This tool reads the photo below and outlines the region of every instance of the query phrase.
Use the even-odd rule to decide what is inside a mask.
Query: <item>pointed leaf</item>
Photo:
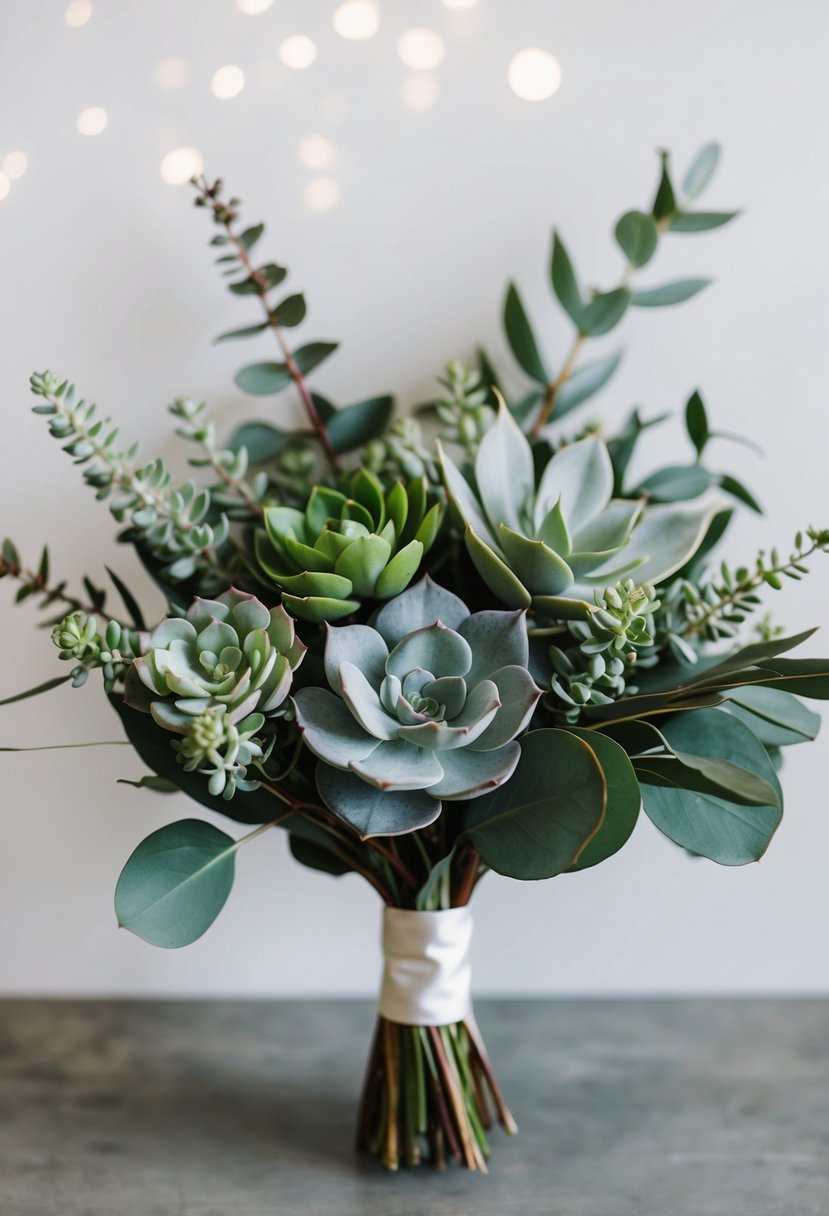
[[[593,337],[604,335],[614,328],[622,319],[631,301],[631,291],[626,287],[620,287],[612,291],[595,295],[584,309],[580,331],[584,336]]]
[[[554,232],[551,265],[551,282],[556,297],[577,328],[581,329],[583,309],[584,307],[578,282],[568,252],[557,232]]]
[[[723,226],[741,214],[736,211],[710,212],[680,212],[673,217],[669,225],[670,232],[690,234],[709,231]]]
[[[615,236],[618,244],[627,258],[630,265],[636,268],[643,267],[652,257],[658,244],[658,229],[653,217],[635,209],[622,216],[615,227]]]
[[[504,323],[507,339],[516,360],[529,377],[544,385],[549,384],[550,376],[541,355],[531,326],[516,286],[511,283],[508,288],[504,309]]]
[[[658,307],[671,306],[682,303],[692,298],[713,281],[706,278],[689,278],[670,282],[656,287],[632,291],[630,304],[637,307]]]
[[[618,368],[622,358],[622,351],[594,360],[575,369],[555,395],[555,418],[559,419],[563,416],[599,391],[608,381]]]
[[[689,166],[682,183],[682,191],[684,196],[689,199],[697,198],[708,185],[716,170],[721,152],[721,146],[715,142],[710,142],[702,147]]]

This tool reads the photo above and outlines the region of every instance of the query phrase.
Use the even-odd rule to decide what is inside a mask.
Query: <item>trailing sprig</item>
[[[139,639],[136,633],[113,620],[108,621],[102,636],[96,617],[81,611],[76,611],[68,615],[52,629],[51,638],[60,651],[59,658],[65,661],[74,661],[77,665],[71,673],[73,687],[79,687],[84,684],[92,670],[101,669],[105,690],[108,694],[123,677],[140,649]]]
[[[166,563],[165,574],[175,582],[187,579],[200,569],[209,571],[217,565],[216,550],[227,540],[229,527],[225,514],[208,522],[212,504],[209,489],[198,489],[192,480],[175,489],[163,461],[158,458],[142,465],[138,462],[139,444],[124,448],[119,445],[119,431],[107,419],[99,416],[95,404],[76,398],[75,386],[48,371],[31,377],[31,391],[45,402],[32,408],[35,413],[48,417],[50,433],[59,440],[77,464],[88,464],[83,477],[96,491],[97,499],[106,499],[111,493],[121,492],[109,507],[118,522],[129,521],[141,545]]]
[[[777,549],[759,552],[753,566],[734,569],[726,562],[722,563],[717,574],[704,578],[698,584],[682,579],[672,583],[665,598],[665,611],[660,623],[660,633],[674,653],[689,663],[696,661],[696,654],[690,642],[714,642],[735,637],[746,619],[762,602],[758,593],[764,585],[780,591],[784,577],[797,581],[809,572],[806,562],[815,552],[829,552],[829,530],[810,527],[796,535],[793,549],[788,558],[783,559]]]
[[[390,485],[397,481],[408,481],[417,478],[426,478],[432,488],[436,488],[441,483],[433,452],[425,443],[422,430],[417,420],[411,417],[401,417],[393,422],[384,436],[368,443],[362,452],[362,465],[382,479],[385,484]]]
[[[273,747],[275,735],[267,745],[258,735],[265,723],[262,713],[252,713],[235,725],[225,705],[215,705],[209,707],[189,725],[182,739],[171,741],[178,760],[186,772],[196,771],[208,777],[208,788],[211,795],[230,800],[238,789],[244,792],[256,790],[261,783],[247,774],[252,769],[264,774],[264,766]]]
[[[189,463],[194,467],[210,467],[225,485],[212,491],[212,503],[233,513],[234,518],[260,518],[263,510],[261,503],[268,489],[269,478],[266,472],[261,471],[246,480],[250,458],[246,446],[241,446],[234,450],[217,446],[215,423],[206,416],[207,406],[205,402],[197,403],[188,398],[178,398],[169,407],[170,413],[182,423],[175,432],[181,437],[198,444],[204,452],[204,456],[190,459]]]

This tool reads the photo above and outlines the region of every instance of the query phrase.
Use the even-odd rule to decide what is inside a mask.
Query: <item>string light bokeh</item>
[[[451,48],[452,30],[443,31],[423,25],[393,30],[392,45],[404,72],[398,79],[398,104],[412,115],[423,115],[439,106],[441,95],[440,70]],[[313,175],[304,184],[301,195],[307,209],[317,212],[331,211],[340,204],[342,191],[339,181],[332,174],[341,158],[334,142],[320,131],[303,136],[297,148],[298,162]],[[185,54],[175,54],[159,59],[152,69],[156,88],[173,94],[191,84],[208,89],[217,100],[231,101],[250,85],[243,63],[230,63],[214,68],[207,81],[195,72]],[[536,103],[554,96],[562,82],[561,66],[549,50],[536,45],[515,52],[504,67],[506,81],[516,98]],[[272,59],[249,65],[255,87],[284,87],[284,69],[300,72],[316,64],[321,47],[307,32],[274,30]],[[400,10],[381,0],[342,0],[332,9],[331,32],[350,43],[367,42],[379,33],[384,20],[389,24],[400,18]],[[168,184],[181,185],[203,170],[203,157],[195,147],[183,145],[166,153],[160,161],[160,177]],[[317,104],[317,115],[327,124],[343,124],[351,113],[347,92],[324,92]],[[8,197],[14,184],[24,175],[29,160],[21,150],[9,151],[0,163],[0,201]],[[80,111],[74,124],[78,133],[88,137],[101,135],[110,125],[106,107],[95,104]],[[91,0],[68,0],[63,11],[63,23],[71,30],[83,29],[98,15]],[[271,15],[265,21],[278,21],[279,7],[274,0],[223,0],[230,7],[247,16]],[[443,8],[455,14],[485,7],[486,0],[440,0]],[[379,53],[388,56],[388,41]]]

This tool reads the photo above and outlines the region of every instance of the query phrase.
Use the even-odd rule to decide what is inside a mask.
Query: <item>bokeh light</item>
[[[545,100],[554,94],[560,86],[562,78],[561,68],[557,60],[548,52],[541,48],[527,48],[513,56],[508,69],[508,81],[514,93],[523,100],[534,101]]]
[[[439,98],[440,86],[436,76],[419,72],[411,72],[405,77],[401,85],[401,97],[404,107],[414,113],[425,112],[434,107]]]
[[[204,169],[204,161],[200,152],[193,147],[185,146],[171,150],[163,157],[160,163],[160,171],[162,179],[167,183],[173,185],[181,185],[186,183],[193,177],[202,173]]]
[[[237,8],[243,13],[250,15],[257,15],[266,11],[272,7],[274,0],[236,0]]]
[[[4,171],[0,171],[0,202],[8,196],[11,186],[10,180]]]
[[[211,91],[216,98],[226,100],[234,98],[243,90],[245,83],[245,78],[243,70],[235,65],[225,65],[216,71],[211,80]]]
[[[64,21],[67,26],[71,28],[80,28],[91,19],[93,8],[91,0],[70,0],[65,9],[64,14]]]
[[[2,171],[10,181],[15,181],[22,177],[26,171],[28,166],[28,160],[25,154],[19,150],[13,150],[6,155],[2,161]]]
[[[315,43],[308,37],[304,35],[292,35],[283,40],[279,47],[278,53],[281,61],[287,66],[294,69],[303,69],[312,65],[317,57],[317,48]]]
[[[84,109],[77,118],[77,128],[80,133],[89,136],[94,136],[103,132],[107,126],[108,118],[106,110],[101,107],[95,106]]]
[[[334,29],[343,37],[350,40],[362,40],[370,38],[377,33],[380,23],[380,14],[377,4],[369,0],[347,0],[335,10],[333,17]]]
[[[300,142],[298,152],[301,163],[307,168],[314,170],[322,170],[330,168],[336,161],[336,149],[332,141],[320,134],[312,134],[303,138]]]
[[[329,176],[316,176],[309,180],[304,189],[304,200],[309,209],[319,212],[331,211],[338,206],[341,197],[339,185],[335,179]]]
[[[183,87],[188,83],[190,76],[189,64],[183,57],[169,57],[158,62],[155,71],[156,85],[165,90],[175,90]]]
[[[398,40],[397,47],[399,58],[410,68],[421,71],[430,71],[437,67],[443,59],[445,52],[445,47],[442,39],[435,31],[421,27],[406,30]]]

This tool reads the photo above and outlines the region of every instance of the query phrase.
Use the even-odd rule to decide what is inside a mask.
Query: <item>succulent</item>
[[[295,634],[294,622],[282,606],[269,609],[255,597],[232,588],[215,600],[195,599],[184,618],[165,618],[146,639],[140,656],[135,659],[127,683],[127,701],[136,708],[148,710],[161,726],[185,735],[195,720],[214,707],[225,707],[227,725],[236,725],[255,711],[264,716],[274,715],[283,706],[291,687],[293,675],[307,649]]]
[[[187,772],[197,771],[207,776],[209,792],[228,800],[232,798],[236,790],[249,791],[257,789],[259,782],[247,776],[248,767],[261,766],[267,758],[268,752],[257,735],[266,721],[262,713],[252,713],[235,724],[225,704],[213,704],[188,721],[182,740],[172,742],[179,761]]]
[[[584,618],[590,613],[593,594],[633,571],[638,582],[656,583],[681,567],[699,546],[715,509],[648,506],[645,500],[613,499],[613,471],[607,448],[599,436],[589,436],[558,450],[537,478],[530,444],[502,402],[496,421],[480,443],[474,467],[474,488],[443,450],[440,459],[447,493],[463,520],[467,549],[483,580],[498,599],[511,607],[533,607],[537,613],[563,619]]]
[[[406,589],[436,536],[444,515],[442,503],[429,506],[426,479],[418,478],[405,485],[398,481],[388,493],[375,475],[361,468],[347,481],[347,493],[321,486],[314,487],[304,512],[284,505],[265,509],[264,529],[257,532],[253,543],[258,577],[276,584],[282,591],[283,602],[295,616],[317,622],[337,620],[356,611],[364,599],[390,599]]]
[[[316,687],[299,689],[294,698],[297,720],[308,748],[324,763],[317,784],[331,809],[353,822],[369,797],[368,784],[388,797],[401,792],[423,791],[419,798],[400,800],[403,807],[432,820],[439,812],[441,799],[464,800],[495,789],[511,776],[521,753],[515,737],[526,727],[541,692],[527,670],[528,646],[524,610],[471,612],[459,598],[432,582],[428,576],[378,612],[371,625],[329,626],[323,659],[330,690]],[[403,823],[389,832],[409,830]]]
[[[461,362],[453,361],[448,364],[443,378],[438,381],[446,391],[445,395],[435,402],[436,413],[444,425],[441,437],[462,447],[470,459],[474,454],[482,438],[495,420],[495,412],[488,402],[488,394],[479,372],[466,368]]]
[[[101,651],[101,639],[96,618],[82,611],[76,611],[67,615],[52,629],[51,640],[60,650],[60,658],[64,660],[96,661]]]

